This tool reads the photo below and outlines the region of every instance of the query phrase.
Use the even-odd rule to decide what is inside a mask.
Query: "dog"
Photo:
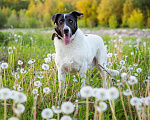
[[[66,75],[68,72],[68,68],[70,73],[80,72],[79,73],[79,74],[83,79],[81,80],[82,84],[81,87],[85,86],[85,82],[86,74],[88,69],[92,69],[95,65],[97,67],[101,74],[103,81],[103,87],[106,87],[106,72],[110,73],[111,76],[117,75],[120,73],[116,70],[111,70],[106,67],[107,63],[107,51],[104,45],[103,39],[100,36],[91,34],[84,35],[84,34],[78,27],[77,20],[79,16],[83,15],[84,14],[76,11],[72,11],[71,13],[64,14],[58,13],[52,16],[52,20],[55,25],[55,32],[52,36],[52,40],[54,40],[54,44],[56,53],[55,60],[56,66],[58,70],[58,73],[59,87],[61,87],[61,82],[63,82],[63,89],[65,86]]]

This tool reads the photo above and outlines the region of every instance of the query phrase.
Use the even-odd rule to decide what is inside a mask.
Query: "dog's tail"
[[[98,64],[101,68],[105,71],[112,77],[116,75],[119,75],[119,71],[110,69],[106,67],[104,68],[102,65]]]
[[[111,76],[113,76],[111,77],[119,75],[119,71],[110,69],[109,68],[105,68],[107,73]]]

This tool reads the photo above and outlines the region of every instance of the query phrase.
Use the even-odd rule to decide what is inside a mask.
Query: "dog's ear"
[[[62,14],[58,13],[52,16],[52,20],[54,24],[58,22],[57,21],[58,17]]]
[[[76,11],[72,11],[71,14],[72,14],[76,17],[83,15],[84,14]]]

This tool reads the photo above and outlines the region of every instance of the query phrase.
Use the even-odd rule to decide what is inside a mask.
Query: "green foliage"
[[[17,28],[19,25],[19,21],[17,17],[16,11],[14,10],[13,9],[12,13],[8,19],[7,24],[8,27],[14,26],[12,27]]]
[[[148,17],[147,22],[147,27],[150,27],[150,17]]]
[[[116,28],[118,25],[117,17],[114,15],[112,15],[109,20],[109,27],[112,28]]]
[[[142,28],[144,25],[144,20],[143,15],[140,9],[136,9],[138,10],[133,10],[133,12],[131,14],[129,19],[128,20],[128,24],[130,28]]]
[[[7,22],[5,12],[4,14],[0,8],[0,28],[4,27],[5,23]]]
[[[20,15],[20,22],[19,27],[25,28],[29,26],[28,23],[28,18],[26,14],[26,10],[24,9],[25,10],[20,10],[19,17]]]
[[[123,6],[123,11],[122,22],[122,26],[127,26],[127,21],[130,16],[130,15],[132,12],[134,8],[133,5],[133,0],[126,0]]]

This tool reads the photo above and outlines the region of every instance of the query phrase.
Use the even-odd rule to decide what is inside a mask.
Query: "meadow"
[[[107,66],[112,69],[119,70],[120,74],[119,76],[112,77],[107,74],[107,89],[103,88],[103,82],[99,72],[95,67],[93,70],[89,70],[87,75],[88,79],[86,84],[87,86],[81,89],[80,87],[82,78],[77,74],[67,74],[66,87],[64,91],[58,91],[59,87],[57,72],[57,69],[54,62],[55,56],[54,42],[51,39],[52,33],[29,32],[23,33],[24,32],[12,31],[2,32],[4,35],[3,43],[1,40],[0,55],[0,120],[19,120],[45,120],[43,119],[52,120],[58,119],[65,120],[117,120],[150,120],[150,38],[140,38],[128,36],[122,36],[118,35],[114,36],[105,35],[101,36],[103,39],[107,48],[108,58],[108,62]],[[77,97],[77,92],[81,92],[81,97]]]

